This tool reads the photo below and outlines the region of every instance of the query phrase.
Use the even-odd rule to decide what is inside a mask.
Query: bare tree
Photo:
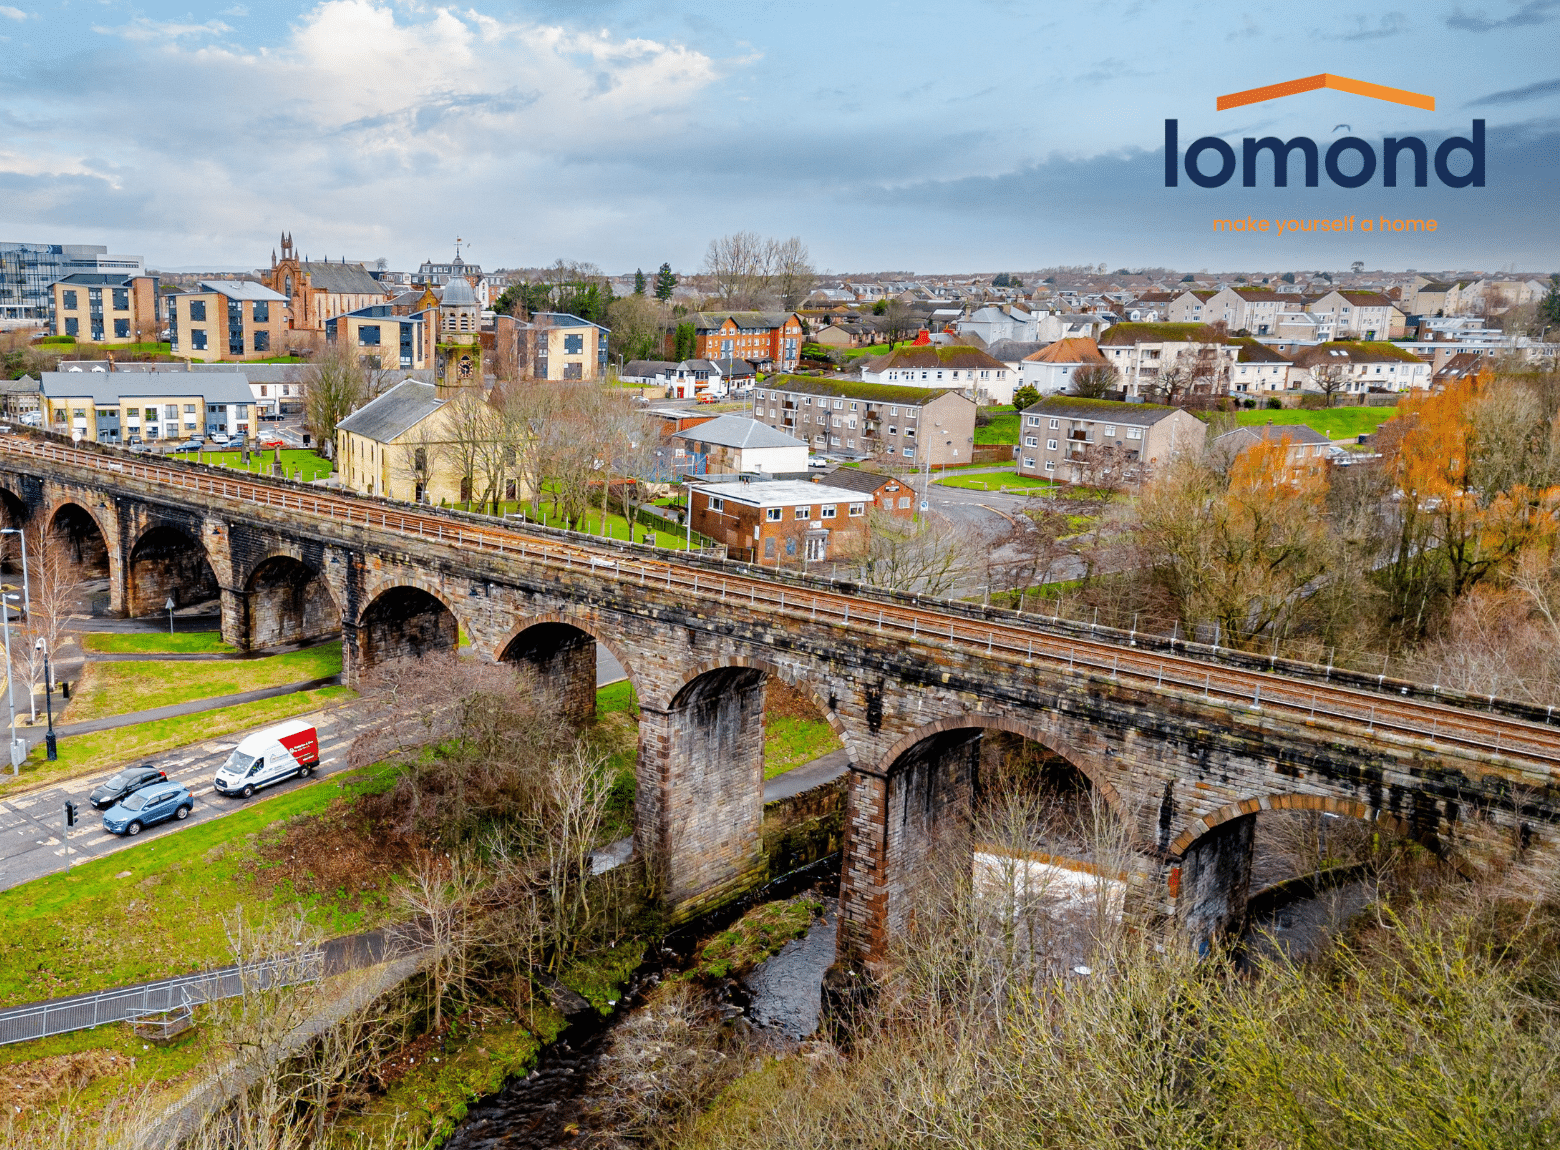
[[[316,441],[322,444],[334,441],[337,424],[368,399],[368,388],[363,369],[354,350],[339,343],[322,351],[303,372],[306,422]]]
[[[769,244],[754,232],[742,231],[711,240],[705,255],[702,270],[712,281],[721,300],[731,306],[749,306],[765,286],[768,273]]]
[[[795,311],[812,291],[817,282],[817,276],[806,245],[798,235],[783,241],[771,240],[769,254],[771,285],[783,308],[788,311]]]
[[[962,526],[940,515],[928,512],[917,521],[910,521],[875,510],[868,513],[868,538],[861,557],[865,583],[871,586],[937,597],[950,590],[970,572],[972,563],[983,550]]]
[[[29,542],[28,573],[30,588],[30,609],[19,636],[13,636],[13,655],[17,677],[29,683],[29,703],[36,719],[36,691],[43,677],[44,651],[37,646],[41,640],[48,652],[51,672],[65,635],[68,622],[77,612],[83,579],[80,567],[73,562],[67,545],[47,531],[36,529]]]
[[[465,1001],[472,973],[472,954],[479,937],[473,902],[483,880],[481,868],[464,852],[441,856],[422,851],[395,895],[411,919],[397,929],[397,937],[406,949],[420,952],[429,981],[433,1032],[442,1030],[445,1002],[457,1005]]]
[[[1108,363],[1087,365],[1079,369],[1074,375],[1071,390],[1072,394],[1080,397],[1097,399],[1102,398],[1117,385],[1119,373],[1114,365]]]
[[[426,502],[434,468],[445,447],[437,438],[429,425],[430,421],[424,420],[415,427],[397,452],[397,473],[412,484],[414,491],[414,502]]]
[[[919,327],[919,317],[902,300],[894,299],[888,301],[882,314],[876,320],[876,326],[883,334],[887,342],[892,344],[905,338]]]
[[[471,389],[463,389],[448,405],[449,413],[444,422],[446,437],[441,446],[444,459],[454,469],[460,480],[460,500],[469,504],[477,502],[477,479],[496,432],[494,414],[488,403]],[[486,499],[488,491],[484,490],[481,498]]]
[[[1333,406],[1334,396],[1346,388],[1348,381],[1348,367],[1340,363],[1322,363],[1313,367],[1310,374],[1314,385],[1325,397],[1325,406],[1329,408]]]
[[[1007,544],[1018,556],[1008,564],[1007,577],[1009,588],[1019,593],[1019,608],[1022,609],[1022,594],[1031,587],[1042,587],[1051,580],[1054,570],[1063,557],[1071,553],[1071,548],[1060,540],[1071,531],[1067,514],[1052,508],[1031,508],[1024,511],[1023,518],[1016,523]]]

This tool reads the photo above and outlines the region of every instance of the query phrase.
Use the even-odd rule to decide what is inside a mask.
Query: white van
[[[248,736],[241,741],[215,776],[214,787],[220,793],[248,797],[261,788],[297,775],[310,775],[320,762],[317,732],[313,726],[298,720],[291,720]]]

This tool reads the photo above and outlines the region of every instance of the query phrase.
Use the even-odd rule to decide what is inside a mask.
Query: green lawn
[[[250,453],[251,459],[247,469],[242,462],[242,453],[238,450],[197,452],[191,458],[208,465],[240,469],[255,474],[270,475],[276,450],[253,448]],[[295,478],[307,483],[333,474],[333,464],[312,450],[306,449],[282,449],[281,456],[287,478]]]
[[[339,641],[296,652],[247,661],[199,662],[147,661],[88,664],[84,677],[75,688],[65,717],[56,721],[72,723],[246,691],[327,677],[341,672],[341,647]]]
[[[32,752],[15,781],[9,771],[0,776],[0,796],[10,789],[107,769],[169,750],[316,710],[356,696],[349,687],[331,686],[174,718],[152,721],[100,732],[61,737],[58,742],[58,760],[48,763],[41,742]]]
[[[913,340],[903,340],[893,344],[883,343],[861,347],[834,350],[843,350],[846,356],[852,358],[864,356],[876,357],[889,354],[889,352],[898,348],[907,347],[913,345]]]
[[[240,907],[256,921],[268,910],[298,907],[327,935],[347,934],[380,925],[389,913],[386,891],[339,892],[333,897],[294,894],[289,886],[249,880],[264,877],[265,865],[255,851],[259,834],[280,821],[324,809],[343,790],[381,788],[393,782],[393,771],[336,776],[246,805],[232,813],[11,889],[0,902],[0,1006],[66,995],[200,970],[232,960],[220,917]]]
[[[1016,445],[1019,441],[1019,414],[1012,405],[996,405],[979,409],[983,414],[990,417],[990,422],[983,426],[977,424],[974,430],[974,441],[976,445]]]
[[[86,651],[109,654],[134,654],[157,653],[198,654],[232,653],[237,649],[221,641],[219,631],[205,632],[179,632],[172,635],[157,633],[117,633],[105,632],[87,633],[82,636],[82,646]]]
[[[967,490],[989,491],[1018,490],[1040,491],[1055,489],[1056,483],[1039,477],[1017,474],[1010,469],[999,473],[949,476],[935,481],[936,485]]]
[[[655,528],[655,547],[685,550],[686,538],[684,531],[672,531]],[[627,521],[620,513],[613,513],[607,516],[606,537],[622,541],[629,538]],[[601,509],[592,507],[582,523],[577,523],[574,529],[602,537]],[[511,502],[499,503],[499,514],[515,514],[523,510],[529,511],[529,506]],[[555,527],[562,526],[551,505],[544,502],[545,525]],[[641,523],[634,526],[633,542],[640,542],[653,529]],[[707,545],[711,542],[695,531],[693,535],[693,547]],[[663,499],[655,501],[658,506],[674,507],[681,505],[677,499]],[[454,510],[470,510],[470,504],[456,504]]]
[[[783,716],[770,716],[766,718],[764,749],[764,775],[767,780],[840,748],[840,740],[827,722],[820,719],[806,719]]]
[[[1243,427],[1262,426],[1270,421],[1276,425],[1305,425],[1334,439],[1352,438],[1360,434],[1374,433],[1382,423],[1396,416],[1396,407],[1338,407],[1313,411],[1295,409],[1277,410],[1241,410],[1237,415],[1238,425]]]

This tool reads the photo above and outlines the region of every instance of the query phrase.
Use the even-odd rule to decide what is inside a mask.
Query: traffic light
[[[78,804],[73,801],[67,801],[65,804],[65,820],[67,828],[72,827],[77,823]]]

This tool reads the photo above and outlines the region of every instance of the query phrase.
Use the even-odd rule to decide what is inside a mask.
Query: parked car
[[[203,439],[196,437],[184,442],[172,449],[176,452],[197,452],[205,449]]]
[[[145,444],[138,439],[131,439],[129,446],[130,452],[138,454],[146,453],[149,449]]]
[[[310,775],[320,762],[317,732],[313,726],[297,720],[291,720],[248,736],[240,742],[215,776],[214,788],[221,793],[249,798],[259,789],[297,775]]]
[[[175,782],[141,788],[105,812],[103,820],[104,829],[111,833],[132,836],[138,835],[145,827],[170,819],[184,820],[193,808],[193,797],[185,786]]]
[[[132,793],[152,784],[166,781],[166,773],[147,762],[137,767],[125,768],[89,792],[89,801],[95,809],[107,809]]]
[[[271,439],[260,442],[259,446],[263,449],[268,449],[285,448],[286,444],[281,439]]]

